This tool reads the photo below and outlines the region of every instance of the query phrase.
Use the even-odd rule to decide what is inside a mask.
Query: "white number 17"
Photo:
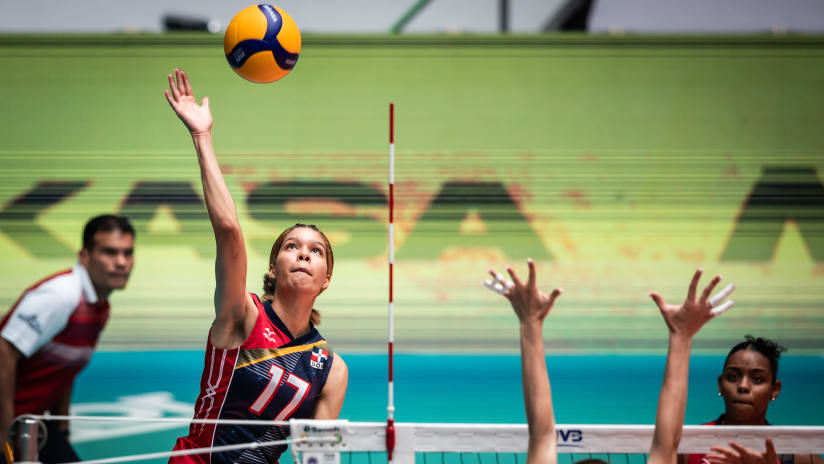
[[[296,390],[295,394],[288,404],[280,411],[274,419],[274,421],[283,421],[289,418],[292,414],[302,402],[309,391],[310,387],[310,383],[290,373],[286,380],[286,384],[288,384]],[[281,380],[285,371],[273,363],[268,371],[271,376],[269,381],[264,389],[249,409],[254,413],[258,415],[266,408],[278,389]]]

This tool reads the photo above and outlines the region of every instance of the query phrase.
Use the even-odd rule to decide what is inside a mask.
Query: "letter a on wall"
[[[545,260],[552,259],[526,218],[521,213],[503,184],[492,182],[447,182],[443,187],[399,251],[399,257],[409,259],[437,259],[447,248],[478,248],[499,249],[508,257],[514,259],[532,258]]]
[[[772,259],[777,245],[787,222],[791,220],[795,222],[811,257],[818,262],[824,261],[824,188],[813,167],[773,166],[764,168],[761,176],[744,204],[740,215],[721,258],[722,261],[768,261]]]

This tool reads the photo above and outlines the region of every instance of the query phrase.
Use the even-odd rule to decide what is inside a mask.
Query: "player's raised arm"
[[[528,259],[529,279],[525,286],[510,267],[506,268],[512,279],[511,282],[493,271],[489,271],[493,278],[484,282],[485,286],[505,296],[510,302],[520,322],[520,333],[523,393],[529,432],[529,438],[527,464],[555,464],[557,460],[557,441],[550,385],[545,358],[542,329],[544,319],[551,309],[556,298],[562,293],[562,289],[556,288],[549,295],[537,289],[535,266],[533,261]]]
[[[696,290],[703,270],[699,269],[695,273],[689,286],[686,300],[680,305],[667,304],[659,294],[651,291],[650,295],[657,305],[669,330],[669,344],[664,377],[658,404],[654,433],[649,458],[649,464],[675,464],[677,460],[677,451],[681,436],[686,407],[690,352],[693,337],[707,321],[733,307],[733,300],[721,303],[735,288],[732,284],[710,299],[710,293],[721,280],[721,276],[716,276],[699,295]]]
[[[206,205],[215,236],[217,248],[216,271],[216,287],[214,299],[216,318],[212,334],[213,342],[220,346],[227,347],[240,345],[246,337],[245,330],[241,329],[248,316],[248,308],[255,306],[247,301],[246,283],[247,259],[244,241],[233,200],[224,180],[214,153],[211,130],[213,122],[208,97],[204,97],[200,106],[196,101],[187,75],[181,70],[175,69],[173,74],[168,75],[170,89],[164,91],[169,104],[190,132],[194,142],[201,171],[201,178]]]

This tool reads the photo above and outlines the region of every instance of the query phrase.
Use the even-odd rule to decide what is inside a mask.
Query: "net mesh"
[[[446,424],[396,423],[396,445],[393,455],[394,464],[525,464],[528,434],[526,425],[498,424]],[[381,464],[389,462],[385,450],[385,423],[352,423],[345,421],[299,421],[291,421],[292,435],[292,458],[303,464]],[[645,464],[653,432],[653,426],[629,425],[557,425],[558,462],[564,464],[605,462],[611,464]],[[713,446],[726,444],[733,441],[752,449],[763,451],[765,438],[771,437],[783,463],[792,462],[793,455],[821,455],[824,451],[824,427],[726,427],[685,426],[679,448],[681,454],[704,454]],[[334,437],[335,440],[322,443],[301,443],[300,439],[319,436]]]

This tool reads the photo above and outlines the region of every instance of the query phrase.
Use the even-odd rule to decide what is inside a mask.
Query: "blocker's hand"
[[[535,265],[532,259],[528,259],[529,275],[527,284],[523,285],[512,268],[508,265],[506,269],[513,281],[508,280],[501,274],[497,273],[490,268],[489,272],[493,279],[484,281],[483,285],[495,292],[504,295],[510,302],[514,311],[522,324],[533,322],[541,323],[551,309],[556,299],[563,292],[563,288],[556,288],[549,295],[537,289]]]
[[[188,77],[185,72],[179,69],[175,68],[174,73],[168,75],[170,90],[164,90],[164,93],[169,103],[180,119],[188,129],[192,135],[206,134],[210,132],[213,124],[213,121],[209,106],[209,97],[204,97],[202,101],[202,105],[198,105],[193,93]]]
[[[687,297],[683,304],[679,305],[666,304],[658,293],[650,292],[650,296],[657,305],[671,333],[685,335],[691,337],[695,335],[706,322],[730,309],[735,303],[731,300],[719,305],[719,303],[732,293],[735,287],[732,283],[710,299],[710,294],[721,279],[720,275],[715,277],[703,291],[700,296],[696,296],[698,282],[703,272],[699,268],[695,273],[690,284]]]
[[[712,464],[774,464],[779,463],[777,453],[770,437],[766,439],[766,450],[762,452],[748,449],[734,442],[729,442],[730,448],[718,446],[712,447],[710,453],[706,455],[706,459]]]

